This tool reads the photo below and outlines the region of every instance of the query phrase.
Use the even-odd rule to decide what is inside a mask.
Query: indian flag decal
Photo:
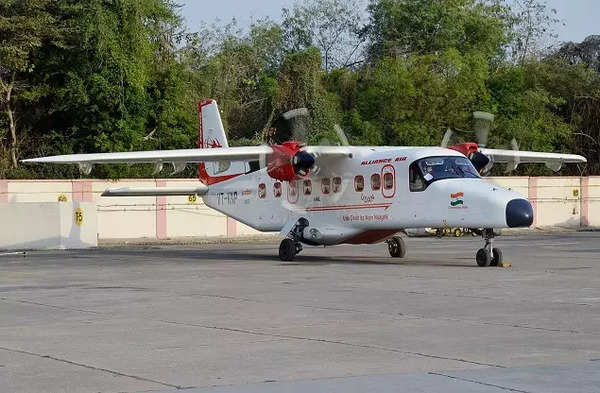
[[[463,196],[464,198],[464,193],[462,192],[458,192],[460,193],[451,194],[451,199],[450,204],[452,207],[456,207],[464,205],[464,201]]]

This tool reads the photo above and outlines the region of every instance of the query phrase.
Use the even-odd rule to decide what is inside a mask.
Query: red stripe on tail
[[[218,176],[214,177],[210,176],[206,170],[205,163],[198,163],[198,172],[199,180],[206,185],[211,185],[234,178],[242,174],[237,174],[222,176]],[[217,148],[223,146],[204,146],[203,124],[202,115],[202,108],[213,103],[215,100],[209,99],[199,101],[197,110],[199,130],[198,135],[198,148]]]

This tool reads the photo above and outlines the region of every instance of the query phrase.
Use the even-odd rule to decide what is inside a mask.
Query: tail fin
[[[198,135],[198,148],[225,148],[229,146],[216,101],[211,99],[200,101],[198,105],[199,137]],[[198,167],[200,181],[207,185],[218,183],[238,176],[246,172],[246,163],[242,162],[234,162],[224,161],[213,163],[200,163]]]
[[[198,148],[213,148],[228,147],[228,144],[216,101],[214,100],[201,100],[198,105],[199,134],[198,143]]]

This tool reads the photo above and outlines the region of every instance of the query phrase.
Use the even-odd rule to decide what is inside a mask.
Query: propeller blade
[[[520,158],[516,155],[513,160],[506,165],[505,173],[509,173],[517,169],[517,168],[520,163]],[[514,137],[511,141],[511,147],[513,151],[519,151],[519,147],[517,142],[515,138]]]
[[[489,133],[495,118],[493,114],[485,112],[477,111],[473,113],[474,123],[473,128],[476,134],[477,142],[480,147],[485,147],[487,144]]]
[[[342,128],[338,124],[334,124],[334,129],[340,141],[342,146],[350,146],[350,144],[346,135]]]
[[[307,108],[298,108],[289,111],[282,114],[282,118],[288,122],[290,127],[292,138],[293,140],[300,141],[306,143],[308,140],[308,128],[306,119],[308,116],[309,112]]]
[[[440,146],[444,148],[447,148],[449,144],[451,138],[453,134],[453,131],[449,128],[448,128],[445,133],[444,135]]]

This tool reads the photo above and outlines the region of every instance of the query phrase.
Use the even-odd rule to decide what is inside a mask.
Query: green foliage
[[[407,1],[389,0],[376,0],[369,5],[370,21],[367,30],[370,40],[369,54],[372,61],[387,56],[405,56],[415,54],[437,54],[452,47],[462,53],[477,51],[489,58],[496,56],[507,41],[505,21],[502,17],[506,12],[506,7],[499,2],[487,2],[475,0],[411,0]]]

